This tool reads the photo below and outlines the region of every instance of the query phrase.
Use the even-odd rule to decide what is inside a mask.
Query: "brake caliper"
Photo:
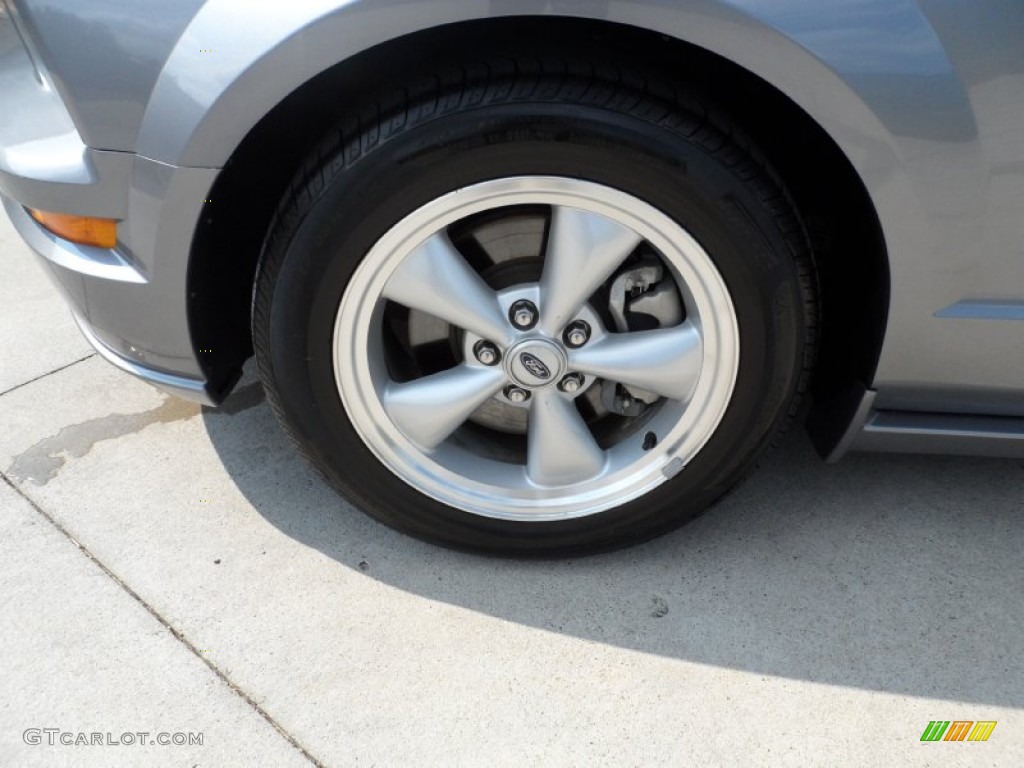
[[[611,287],[609,297],[609,311],[618,333],[676,326],[683,321],[685,314],[681,298],[673,280],[664,280],[664,267],[659,259],[649,256],[636,265],[624,270],[616,275]],[[658,395],[639,388],[603,381],[601,393],[602,405],[609,411],[623,416],[634,417],[640,415],[647,407],[659,399]]]

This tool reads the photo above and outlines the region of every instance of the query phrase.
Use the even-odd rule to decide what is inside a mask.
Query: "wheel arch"
[[[252,352],[249,328],[251,292],[259,251],[277,203],[302,160],[346,108],[383,82],[414,72],[424,57],[438,56],[469,40],[486,47],[489,35],[501,39],[513,24],[521,37],[554,24],[584,41],[610,33],[641,50],[652,66],[671,67],[677,77],[708,96],[745,125],[777,171],[800,210],[814,250],[823,299],[822,340],[812,422],[820,449],[826,454],[853,417],[860,394],[871,384],[881,351],[889,305],[889,261],[881,224],[866,183],[853,164],[861,145],[888,143],[888,132],[858,95],[828,67],[794,42],[731,12],[687,28],[687,37],[702,37],[707,46],[639,27],[566,17],[531,17],[478,20],[430,27],[368,48],[340,62],[308,73],[296,88],[274,80],[258,101],[275,103],[256,117],[249,106],[232,121],[227,116],[272,68],[274,62],[298,55],[288,49],[302,41],[283,42],[243,72],[197,124],[187,144],[161,143],[155,134],[143,134],[140,147],[163,148],[163,161],[223,167],[195,233],[189,267],[189,317],[194,347],[219,350],[201,358],[210,381],[228,381]],[[720,50],[738,51],[745,45],[772,62],[764,71],[743,66]],[[788,96],[771,78],[792,85],[787,67],[807,70],[804,86]],[[797,95],[830,120],[819,121],[794,99]],[[838,136],[846,138],[845,146],[822,124],[832,120]],[[680,10],[676,28],[694,14]],[[764,121],[766,112],[782,119]]]

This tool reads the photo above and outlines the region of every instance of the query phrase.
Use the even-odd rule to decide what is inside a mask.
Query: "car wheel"
[[[628,75],[594,75],[595,68],[578,63],[554,73],[496,66],[431,76],[353,114],[317,149],[287,193],[265,244],[254,294],[254,344],[269,402],[302,452],[352,503],[391,527],[443,545],[500,554],[561,555],[620,547],[665,532],[699,513],[740,479],[762,451],[790,422],[806,384],[814,352],[815,294],[803,231],[784,191],[739,130],[704,105]]]

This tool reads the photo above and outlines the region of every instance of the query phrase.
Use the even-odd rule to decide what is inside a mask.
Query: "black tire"
[[[806,388],[815,352],[816,294],[804,233],[787,195],[759,154],[729,121],[672,89],[620,71],[600,71],[585,61],[533,66],[505,61],[436,73],[357,111],[340,125],[310,158],[284,198],[264,247],[254,293],[253,336],[260,373],[272,407],[299,449],[347,499],[380,521],[411,535],[447,546],[495,554],[558,556],[618,548],[662,534],[697,515],[745,476],[763,450],[790,425]],[[642,497],[603,512],[571,520],[540,523],[513,522],[470,514],[434,501],[400,480],[366,448],[345,412],[336,387],[331,346],[335,315],[349,278],[370,247],[397,221],[436,197],[482,180],[528,174],[581,178],[627,191],[665,212],[692,233],[710,255],[728,286],[738,317],[741,355],[735,391],[717,430],[684,471]]]

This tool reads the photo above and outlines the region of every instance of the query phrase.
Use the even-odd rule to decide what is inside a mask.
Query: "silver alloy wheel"
[[[463,188],[431,201],[395,224],[368,252],[353,275],[341,301],[334,328],[334,372],[342,403],[360,438],[383,464],[416,490],[462,511],[493,518],[537,522],[584,517],[636,499],[682,471],[714,433],[731,399],[739,364],[738,325],[730,294],[710,257],[684,228],[651,205],[627,193],[595,183],[568,178],[532,176],[498,179]],[[474,214],[525,205],[551,207],[550,231],[540,280],[495,291],[462,257],[448,236],[448,228]],[[672,327],[622,333],[608,332],[588,300],[642,243],[654,249],[674,281],[686,311],[685,321]],[[440,319],[462,333],[463,360],[449,369],[407,381],[396,381],[389,370],[383,325],[389,301]],[[602,447],[573,402],[602,379],[656,394],[661,398],[616,443]],[[525,462],[484,451],[462,436],[462,428],[478,409],[493,399],[528,410]],[[535,326],[526,329],[516,326],[512,305],[525,299],[539,311]],[[563,342],[565,328],[582,319],[592,332],[578,349]],[[471,351],[483,339],[500,350],[500,364],[484,364]],[[504,396],[510,386],[529,395],[517,403]],[[576,390],[558,384],[571,374],[579,374]]]

